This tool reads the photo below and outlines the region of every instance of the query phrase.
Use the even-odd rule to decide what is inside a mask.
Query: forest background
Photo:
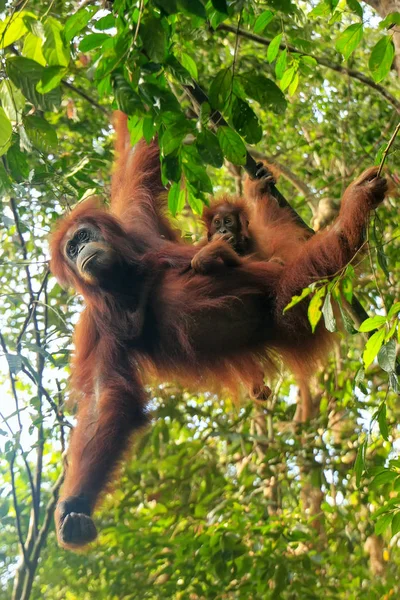
[[[170,215],[191,242],[203,235],[198,216],[213,191],[241,192],[247,147],[256,159],[267,159],[280,175],[277,186],[308,224],[317,230],[333,221],[344,189],[364,168],[381,161],[400,118],[400,0],[330,0],[304,2],[299,0],[117,0],[113,2],[53,0],[0,2],[0,220],[0,521],[0,599],[96,600],[167,599],[346,599],[399,597],[400,537],[400,410],[395,362],[400,304],[399,204],[400,140],[395,140],[385,159],[394,191],[371,220],[366,251],[356,258],[357,278],[351,265],[332,281],[320,283],[306,291],[312,325],[322,318],[329,329],[335,330],[334,303],[345,321],[339,349],[312,384],[313,419],[299,427],[292,423],[298,391],[287,372],[272,384],[273,396],[263,407],[244,398],[239,407],[229,398],[183,389],[171,381],[149,390],[154,419],[122,466],[122,477],[113,493],[107,494],[97,517],[101,537],[83,554],[72,554],[57,547],[52,514],[63,474],[63,455],[74,418],[67,401],[71,335],[82,301],[58,285],[48,271],[48,236],[58,217],[88,195],[97,194],[108,200],[113,152],[112,109],[127,111],[132,142],[159,134]],[[354,292],[371,318],[366,321],[345,308]],[[210,99],[200,108],[193,99],[193,79]],[[214,127],[216,109],[226,120]]]

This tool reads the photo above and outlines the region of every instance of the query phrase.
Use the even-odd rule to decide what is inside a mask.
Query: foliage
[[[265,408],[246,402],[239,408],[228,399],[166,385],[150,390],[154,420],[122,467],[122,479],[114,493],[107,495],[99,516],[100,539],[86,554],[72,555],[57,548],[50,519],[62,472],[62,454],[74,415],[66,407],[70,337],[81,303],[66,290],[62,290],[48,274],[47,237],[58,216],[91,193],[108,198],[112,153],[111,111],[117,107],[128,113],[131,142],[158,135],[170,213],[191,241],[202,234],[196,216],[213,191],[240,191],[247,148],[251,145],[282,174],[277,185],[307,222],[318,223],[325,200],[336,206],[344,187],[365,167],[380,161],[398,117],[399,95],[393,38],[400,21],[398,11],[379,18],[366,3],[350,0],[244,2],[239,0],[115,0],[111,3],[31,0],[12,6],[1,1],[0,48],[2,59],[0,87],[1,297],[0,520],[0,599],[46,598],[50,599],[217,598],[323,598],[396,597],[399,593],[400,470],[396,362],[400,308],[399,295],[398,210],[395,194],[379,209],[368,234],[369,250],[331,280],[316,282],[291,302],[308,301],[311,326],[339,330],[340,349],[312,387],[315,417],[309,424],[297,427],[293,424],[295,389],[288,376],[272,383],[275,391]],[[355,293],[371,316],[358,325],[347,308]],[[398,139],[389,151],[388,164],[395,185],[399,180]],[[191,99],[194,79],[209,98],[200,108]],[[222,170],[224,159],[236,167]],[[24,561],[21,539],[31,563]]]

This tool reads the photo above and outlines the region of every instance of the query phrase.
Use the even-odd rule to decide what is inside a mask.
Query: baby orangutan
[[[248,180],[245,185],[246,191],[246,199],[221,198],[203,211],[203,221],[207,230],[207,239],[199,244],[201,248],[191,261],[191,266],[197,273],[210,273],[221,260],[227,266],[238,266],[243,263],[243,259],[273,261],[283,266],[285,262],[281,255],[282,251],[277,254],[277,245],[272,238],[268,240],[266,236],[266,229],[271,228],[273,222],[269,220],[273,208],[278,206],[276,199],[270,193],[270,185],[275,183],[274,177],[266,166],[259,162],[255,180]],[[277,221],[282,222],[280,217]]]

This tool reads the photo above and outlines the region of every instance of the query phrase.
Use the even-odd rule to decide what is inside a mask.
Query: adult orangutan
[[[66,476],[56,514],[56,526],[60,544],[72,548],[85,545],[96,537],[96,529],[91,517],[99,497],[127,445],[132,432],[146,423],[146,397],[143,387],[147,374],[155,373],[161,378],[177,378],[196,387],[220,383],[233,389],[240,380],[251,385],[261,369],[271,374],[275,369],[273,357],[276,353],[297,374],[308,375],[329,346],[329,334],[321,327],[313,336],[303,306],[297,306],[283,315],[283,308],[301,289],[319,278],[331,276],[346,265],[362,243],[362,235],[369,213],[384,199],[386,179],[376,177],[377,168],[369,169],[346,190],[337,224],[329,231],[302,242],[284,265],[274,262],[244,262],[232,270],[222,264],[209,276],[187,268],[198,249],[182,242],[161,214],[165,196],[160,177],[159,151],[156,143],[140,142],[132,153],[125,118],[121,113],[117,119],[117,160],[113,178],[111,211],[99,207],[93,199],[83,203],[61,221],[51,240],[51,269],[62,284],[70,284],[84,297],[86,305],[75,331],[75,353],[72,366],[72,386],[78,401],[77,424],[70,443]],[[287,243],[289,237],[298,238],[298,227],[282,216],[280,231],[278,223],[274,229],[274,239]]]

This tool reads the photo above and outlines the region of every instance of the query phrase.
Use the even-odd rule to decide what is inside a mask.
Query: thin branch
[[[302,54],[304,56],[309,56],[315,59],[317,63],[337,72],[346,74],[351,77],[358,80],[374,90],[378,91],[400,114],[400,102],[389,92],[382,86],[366,76],[362,73],[356,70],[348,68],[340,64],[323,57],[315,56],[307,52],[304,52],[293,46],[285,43],[280,45],[281,50],[286,49],[290,52]],[[239,29],[233,26],[223,23],[221,23],[217,28],[217,30],[226,31],[231,33],[238,34],[243,37],[251,40],[268,47],[271,41],[261,36],[254,34],[243,29]]]
[[[44,516],[43,522],[38,532],[37,537],[30,554],[30,563],[27,564],[28,569],[21,572],[20,577],[16,578],[13,591],[12,600],[29,600],[31,594],[31,590],[39,558],[47,538],[58,497],[59,490],[63,482],[65,474],[65,467],[62,471],[56,482],[52,488],[50,494],[50,498],[46,506]]]
[[[136,42],[140,26],[142,16],[144,8],[144,0],[140,0],[139,12],[138,19],[136,26],[133,42],[133,47],[136,43]]]
[[[27,316],[26,317],[20,332],[17,339],[16,346],[17,351],[20,352],[21,350],[21,342],[24,335],[29,324],[30,320],[40,298],[40,296],[46,285],[50,272],[49,267],[47,267],[39,290],[36,295],[36,298],[30,303]]]
[[[82,90],[74,85],[63,79],[61,82],[63,86],[69,89],[84,99],[88,102],[93,106],[98,109],[104,114],[108,117],[110,117],[109,111],[92,98]]]
[[[390,149],[393,144],[398,133],[400,129],[400,122],[399,122],[396,127],[394,132],[391,137],[383,153],[382,157],[377,174],[377,178],[378,177],[380,176],[386,159]]]
[[[10,463],[10,467],[11,481],[13,502],[14,508],[16,515],[16,520],[18,536],[20,546],[22,555],[23,555],[25,564],[29,566],[30,562],[27,553],[23,538],[20,516],[19,506],[16,492],[15,477],[14,470],[14,466],[16,455],[16,449],[14,449],[12,457]]]

